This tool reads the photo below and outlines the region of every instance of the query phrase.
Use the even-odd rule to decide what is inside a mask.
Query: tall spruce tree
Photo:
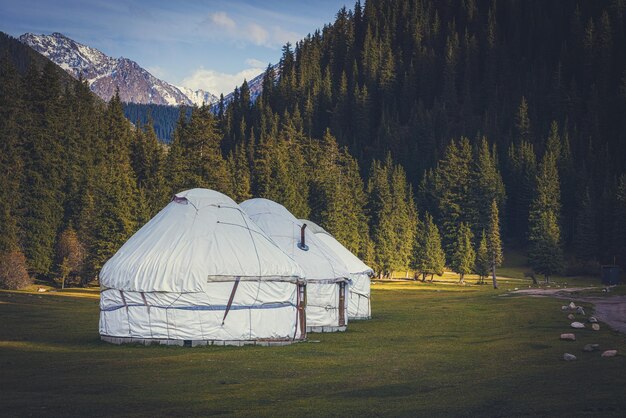
[[[63,220],[63,157],[64,121],[67,117],[67,111],[61,105],[62,91],[54,63],[49,62],[40,73],[33,66],[26,78],[25,83],[29,86],[27,98],[29,119],[26,123],[23,133],[24,142],[23,147],[24,175],[28,180],[23,186],[21,204],[24,251],[31,271],[38,275],[47,275],[53,266],[55,241]]]
[[[500,208],[503,204],[505,199],[505,189],[503,181],[497,166],[497,154],[494,147],[492,151],[487,140],[484,136],[479,143],[472,176],[472,193],[470,203],[474,207],[475,213],[475,218],[469,220],[473,222],[472,229],[476,234],[483,229],[487,229],[491,215],[491,204],[495,199]]]
[[[97,273],[107,259],[114,254],[136,229],[137,225],[138,206],[136,182],[130,159],[132,135],[130,124],[124,117],[122,105],[117,92],[107,106],[104,117],[103,135],[106,148],[98,164],[99,175],[95,182],[95,190],[93,202],[94,211],[90,247],[91,256],[88,270],[92,273]]]
[[[550,276],[560,271],[563,263],[563,256],[561,247],[559,222],[560,206],[560,186],[557,165],[557,157],[549,151],[544,156],[539,168],[536,180],[536,195],[529,214],[529,262],[536,272],[543,274],[547,283]]]
[[[445,267],[446,260],[440,237],[439,230],[430,214],[426,213],[424,219],[424,236],[423,240],[424,244],[424,249],[420,254],[420,256],[417,261],[418,270],[424,275],[422,281],[424,281],[427,274],[431,274],[431,283],[435,274],[439,276],[443,275]]]
[[[471,166],[473,158],[470,144],[467,138],[463,137],[457,142],[452,140],[446,150],[444,158],[437,166],[435,176],[436,195],[438,204],[439,219],[442,226],[443,242],[447,257],[451,258],[454,252],[454,245],[456,241],[457,233],[460,223],[476,219],[475,210],[471,202]]]
[[[500,225],[498,205],[495,199],[493,199],[491,207],[491,212],[488,227],[487,243],[490,265],[490,269],[492,276],[492,280],[494,289],[498,289],[496,273],[496,268],[503,264],[503,257],[502,244],[500,234]]]
[[[475,272],[479,277],[478,284],[484,284],[484,279],[489,273],[491,269],[491,264],[488,247],[486,235],[484,229],[481,234],[481,238],[479,244],[476,254]]]
[[[370,229],[372,232],[372,238],[375,250],[375,266],[380,275],[390,275],[396,254],[394,253],[396,236],[393,230],[392,217],[392,194],[389,182],[389,171],[391,168],[375,160],[370,168],[368,184],[368,194],[370,197],[368,205],[368,212],[370,219]]]
[[[538,214],[538,218],[533,222],[533,226],[530,237],[529,261],[531,265],[536,272],[544,275],[545,283],[549,283],[549,277],[562,271],[563,263],[563,253],[561,248],[560,235],[560,230],[556,215],[550,211],[546,211]]]
[[[136,128],[131,149],[131,160],[137,182],[137,186],[145,200],[147,219],[143,219],[146,221],[155,215],[167,202],[170,197],[165,184],[164,165],[165,157],[163,147],[159,142],[153,127],[151,119],[148,119],[148,123],[142,128],[138,123]]]
[[[232,198],[237,202],[241,202],[252,197],[251,190],[251,180],[250,167],[245,147],[245,143],[236,144],[234,149],[230,154],[228,158],[228,164],[232,183],[231,188],[233,192]]]
[[[473,234],[468,224],[462,222],[459,227],[457,239],[455,245],[455,250],[451,262],[451,267],[453,271],[459,274],[459,282],[464,284],[464,278],[466,274],[470,274],[474,270],[476,258],[476,254],[473,247]]]
[[[210,112],[210,107],[205,105],[199,108],[193,108],[189,121],[185,121],[183,114],[175,132],[169,158],[171,181],[175,192],[186,189],[199,187],[213,189],[226,194],[231,194],[231,184],[227,164],[222,155],[220,144],[222,139],[217,129],[215,116]]]

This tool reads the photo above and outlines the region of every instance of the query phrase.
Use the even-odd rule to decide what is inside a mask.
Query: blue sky
[[[113,57],[124,56],[137,62],[156,76],[174,84],[194,88],[203,88],[216,94],[229,92],[245,78],[249,79],[260,73],[270,63],[277,63],[281,48],[287,41],[294,42],[333,20],[336,13],[343,5],[352,9],[354,1],[329,0],[293,1],[266,0],[262,1],[234,0],[229,1],[211,0],[153,0],[131,0],[127,1],[109,0],[0,0],[0,30],[16,37],[26,32],[41,34],[60,32],[77,41],[96,48]]]

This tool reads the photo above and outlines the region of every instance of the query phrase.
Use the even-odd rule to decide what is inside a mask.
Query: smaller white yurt
[[[329,248],[333,251],[338,258],[342,260],[347,267],[350,274],[351,282],[349,286],[348,305],[348,316],[350,320],[354,320],[371,319],[370,286],[370,279],[373,274],[373,270],[351,252],[324,229],[311,221],[305,220],[300,221],[306,223],[309,230]]]
[[[312,233],[306,230],[306,226],[296,218],[283,206],[267,199],[255,198],[243,202],[239,205],[250,217],[278,246],[295,260],[303,269],[306,281],[306,319],[308,332],[324,332],[345,331],[348,322],[347,307],[347,286],[349,282],[349,272],[343,262]]]
[[[137,342],[147,344],[156,343],[178,345],[238,345],[249,344],[280,345],[303,339],[306,327],[304,305],[305,288],[302,269],[271,240],[242,210],[232,199],[218,192],[204,189],[192,189],[175,195],[170,203],[129,239],[103,267],[99,275],[101,288],[99,331],[103,340],[114,343]]]

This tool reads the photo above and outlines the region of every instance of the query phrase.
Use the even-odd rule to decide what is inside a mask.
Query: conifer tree
[[[21,80],[17,72],[8,59],[1,61],[0,74],[0,232],[0,255],[19,249],[18,207],[17,203],[21,195],[19,186],[23,183],[24,166],[22,157],[19,132],[21,123],[20,116],[23,112],[23,104],[21,98]]]
[[[370,229],[372,232],[372,238],[375,250],[375,266],[379,273],[386,276],[391,274],[391,270],[393,266],[396,254],[394,253],[396,237],[391,220],[392,218],[392,194],[389,182],[389,171],[391,168],[375,160],[371,165],[368,183],[368,194],[370,197],[368,207],[368,212],[370,219]]]
[[[470,273],[474,270],[476,257],[472,242],[473,238],[473,235],[469,226],[462,222],[459,227],[457,239],[453,256],[451,260],[451,267],[453,271],[459,274],[459,282],[464,284],[464,276]]]
[[[430,274],[431,276],[431,283],[435,274],[439,276],[443,275],[446,261],[445,257],[445,253],[442,248],[441,240],[439,230],[435,224],[431,215],[426,212],[424,222],[424,250],[421,257],[418,261],[418,270],[422,272],[424,282],[426,275]]]
[[[346,235],[336,234],[338,240],[352,252],[364,260],[371,260],[371,246],[368,221],[366,210],[368,196],[367,196],[357,160],[348,152],[347,147],[341,150],[340,156],[342,195],[344,200],[343,204],[338,205],[343,209],[345,225],[342,229]]]
[[[556,215],[551,211],[546,211],[538,214],[536,220],[534,220],[530,236],[529,262],[535,271],[544,275],[546,284],[549,283],[550,276],[560,272],[563,265],[563,255],[560,240],[560,230]]]
[[[500,229],[499,212],[497,202],[493,199],[491,207],[491,214],[488,228],[487,243],[490,265],[490,269],[492,276],[493,286],[495,290],[497,288],[496,268],[500,266],[503,262],[502,244],[500,234]]]
[[[454,245],[460,223],[474,219],[471,201],[471,177],[472,151],[468,139],[463,137],[457,143],[453,139],[446,150],[444,158],[437,166],[435,176],[436,197],[442,229],[443,241],[447,257],[451,258],[454,252]]]
[[[529,216],[529,262],[536,272],[544,274],[547,283],[550,276],[558,272],[562,266],[563,258],[560,239],[559,215],[560,211],[560,186],[556,160],[556,156],[549,151],[544,157],[539,167],[536,182],[536,195]]]
[[[94,205],[94,212],[90,246],[91,257],[89,271],[97,272],[106,260],[114,254],[136,229],[137,223],[137,193],[136,182],[130,159],[132,134],[130,125],[123,115],[122,104],[117,93],[109,103],[105,112],[104,137],[106,151],[98,165],[99,175],[95,182]]]
[[[478,248],[476,252],[476,256],[475,271],[479,278],[479,284],[484,284],[484,280],[490,272],[491,266],[486,236],[483,229],[481,237]]]
[[[137,182],[137,187],[141,192],[145,205],[145,212],[148,220],[156,214],[167,202],[171,195],[166,190],[164,171],[165,159],[163,148],[159,142],[153,127],[150,117],[147,124],[142,129],[138,123],[133,140],[131,160]]]
[[[407,183],[405,171],[401,166],[397,165],[392,168],[390,182],[392,198],[392,208],[391,212],[392,218],[392,229],[395,233],[395,260],[393,266],[394,270],[408,270],[410,262],[413,244],[416,230],[417,216],[412,189]],[[389,158],[387,164],[391,164]]]
[[[170,159],[174,189],[178,191],[198,187],[213,189],[226,194],[230,194],[231,183],[229,179],[227,163],[222,155],[220,146],[221,138],[216,127],[216,120],[210,110],[209,106],[203,106],[199,108],[193,108],[188,123],[182,115],[174,135],[174,141],[172,145]]]
[[[488,228],[489,221],[491,214],[491,203],[495,200],[500,207],[505,201],[505,190],[503,181],[497,166],[495,149],[491,151],[487,139],[483,136],[479,146],[474,169],[472,175],[472,196],[469,205],[474,206],[475,214],[475,218],[470,220],[473,225],[470,225],[475,232]]]
[[[24,185],[20,202],[20,210],[23,214],[22,220],[24,249],[30,271],[37,275],[47,275],[53,266],[55,240],[63,219],[63,177],[62,173],[63,149],[61,145],[63,136],[63,124],[67,115],[60,102],[61,88],[55,65],[49,62],[40,74],[32,66],[25,82],[30,86],[27,99],[29,107],[28,112],[30,119],[24,128],[24,142],[23,147],[24,175],[28,180]]]
[[[229,169],[232,183],[231,188],[233,192],[232,198],[237,202],[241,202],[252,197],[251,192],[251,182],[248,158],[245,147],[245,143],[236,144],[234,151],[230,153],[228,160]]]
[[[424,221],[418,216],[416,216],[416,220],[415,239],[413,243],[410,267],[414,270],[414,280],[417,280],[421,274],[424,282],[426,273],[424,273],[426,244],[426,226]]]

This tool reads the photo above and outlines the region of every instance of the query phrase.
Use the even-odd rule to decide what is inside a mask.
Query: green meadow
[[[127,345],[118,347],[98,340],[98,290],[71,289],[52,293],[0,292],[0,416],[208,416],[213,415],[278,416],[626,416],[626,336],[602,326],[601,331],[572,330],[561,307],[567,300],[509,295],[514,288],[527,288],[531,280],[500,279],[500,289],[476,285],[473,277],[466,281],[472,285],[458,286],[454,275],[447,275],[432,284],[409,281],[378,282],[372,285],[373,320],[350,323],[347,333],[309,335],[308,341],[283,347],[205,347],[193,348]],[[618,349],[618,357],[602,359],[600,352],[586,353],[581,350],[586,343],[598,343],[602,349]],[[559,341],[559,334],[574,331],[578,337],[576,342]],[[574,279],[569,285],[598,284],[591,279]],[[565,351],[577,355],[578,361],[566,362],[561,359]],[[564,279],[557,279],[552,286],[561,286]]]

